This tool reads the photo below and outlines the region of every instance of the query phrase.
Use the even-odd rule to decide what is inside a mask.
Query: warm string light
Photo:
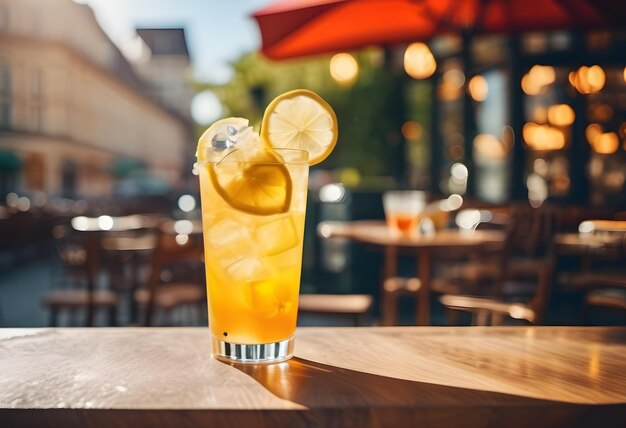
[[[359,68],[356,60],[350,53],[338,53],[331,58],[329,68],[330,66],[330,73],[332,78],[339,83],[346,85],[354,82],[358,74]]]
[[[420,80],[425,79],[433,75],[436,70],[437,65],[434,57],[428,46],[426,44],[418,42],[410,44],[407,48],[404,55],[404,66],[405,70],[412,78]]]
[[[585,135],[594,152],[600,154],[614,154],[619,148],[620,142],[618,134],[614,132],[604,132],[601,125],[595,123],[587,126],[585,131]]]
[[[422,127],[418,122],[414,121],[408,121],[403,124],[401,131],[405,139],[410,140],[418,140],[422,133]]]
[[[575,119],[575,114],[573,110],[569,105],[565,104],[558,104],[550,107],[547,112],[548,120],[552,125],[559,126],[568,126],[572,124]]]
[[[480,75],[476,75],[470,79],[468,86],[468,91],[470,96],[474,101],[478,102],[482,102],[486,100],[488,93],[489,89],[487,81],[484,77]]]
[[[441,83],[438,89],[439,97],[445,101],[452,101],[459,98],[462,92],[462,89],[465,82],[465,76],[462,70],[455,65],[444,72],[442,75]]]
[[[568,78],[571,85],[576,88],[577,91],[582,94],[589,94],[598,92],[605,86],[606,80],[606,72],[598,65],[594,65],[590,67],[582,66],[577,70],[569,73]]]
[[[535,65],[523,77],[521,81],[522,90],[528,95],[539,95],[544,89],[546,87],[554,82],[556,78],[556,73],[554,67],[551,66]]]
[[[525,142],[532,150],[541,151],[552,151],[559,150],[565,147],[566,142],[564,133],[558,128],[545,124],[538,124],[530,122],[524,125],[522,131],[523,138]]]

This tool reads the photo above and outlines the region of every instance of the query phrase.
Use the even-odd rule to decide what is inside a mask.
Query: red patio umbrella
[[[427,40],[439,34],[452,33],[482,34],[487,33],[517,33],[539,30],[554,30],[566,28],[603,28],[616,26],[623,27],[626,16],[626,9],[620,1],[606,0],[345,0],[280,0],[256,12],[253,16],[257,20],[262,36],[262,53],[272,59],[285,59],[317,54],[358,49],[370,45],[382,45]]]

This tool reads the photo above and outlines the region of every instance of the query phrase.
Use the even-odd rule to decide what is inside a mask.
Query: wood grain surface
[[[276,365],[230,365],[211,359],[209,331],[205,328],[0,329],[0,426],[229,426],[373,426],[468,426],[523,427],[622,426],[626,417],[626,328],[526,327],[389,327],[385,328],[303,328],[296,333],[296,358]]]
[[[347,222],[322,222],[318,227],[318,231],[323,238],[346,238],[368,244],[384,246],[393,246],[413,248],[437,248],[441,249],[450,248],[474,247],[479,245],[504,243],[505,232],[496,230],[485,230],[463,231],[456,229],[444,229],[432,234],[417,234],[413,236],[406,236],[393,233],[384,221],[370,220]]]

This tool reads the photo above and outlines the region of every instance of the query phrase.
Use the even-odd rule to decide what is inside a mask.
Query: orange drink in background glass
[[[249,127],[247,119],[229,118],[216,122],[201,136],[198,147],[196,168],[200,181],[208,304],[209,326],[212,337],[212,354],[217,358],[231,362],[248,363],[263,363],[284,361],[292,356],[297,318],[309,166],[322,161],[333,150],[337,137],[336,117],[326,102],[310,91],[296,90],[280,96],[269,105],[264,115],[260,136]]]
[[[411,190],[403,191],[400,190],[396,191],[388,191],[383,194],[383,204],[387,225],[393,233],[405,236],[409,236],[417,231],[421,213],[423,212],[426,202],[426,194],[422,191]]]

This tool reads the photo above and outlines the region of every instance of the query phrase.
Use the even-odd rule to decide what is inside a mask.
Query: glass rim
[[[300,149],[286,148],[273,148],[263,147],[263,150],[265,150],[276,153],[283,161],[253,161],[255,160],[250,161],[228,160],[228,156],[238,150],[245,150],[234,148],[218,161],[212,161],[208,160],[202,161],[197,160],[196,163],[200,165],[204,165],[211,164],[216,165],[223,162],[232,163],[253,164],[276,165],[291,165],[310,166],[308,161],[309,157],[308,151]],[[286,155],[292,155],[287,158],[285,160]]]

